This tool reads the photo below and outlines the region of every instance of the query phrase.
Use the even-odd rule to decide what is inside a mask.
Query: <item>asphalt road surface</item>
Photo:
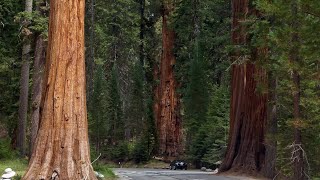
[[[220,176],[216,176],[211,172],[203,172],[199,170],[178,170],[156,169],[146,169],[140,168],[142,169],[124,168],[115,168],[117,169],[113,169],[115,173],[120,179],[121,180],[233,180],[235,179]]]

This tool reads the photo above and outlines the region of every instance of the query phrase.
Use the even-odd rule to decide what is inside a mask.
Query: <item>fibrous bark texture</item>
[[[162,21],[163,19],[162,36],[162,55],[160,63],[159,70],[155,70],[155,76],[158,76],[160,82],[158,86],[155,91],[155,113],[157,129],[159,143],[159,147],[158,154],[167,157],[174,157],[180,154],[181,148],[181,123],[179,105],[179,99],[177,93],[176,94],[177,83],[175,79],[174,74],[175,57],[173,52],[174,44],[175,32],[169,27],[168,18],[173,9],[173,2],[164,3],[164,7]]]
[[[45,60],[45,51],[46,43],[41,35],[39,35],[36,40],[35,55],[34,60],[33,71],[34,71],[32,79],[33,80],[32,95],[32,105],[31,126],[31,136],[30,149],[32,153],[39,127],[40,115],[40,106],[42,91],[43,75]]]
[[[85,87],[85,72],[84,49],[84,0],[51,0],[50,5],[49,39],[47,52],[46,73],[43,90],[44,90],[43,96],[40,127],[28,169],[23,178],[25,180],[50,179],[96,179],[93,169],[90,162],[90,156],[88,138],[88,132],[86,102]]]
[[[24,38],[24,43],[22,49],[22,59],[21,74],[20,87],[19,108],[18,131],[17,146],[19,150],[21,156],[25,156],[26,126],[27,117],[28,103],[29,85],[30,57],[31,46],[30,44],[29,33],[25,33]],[[25,12],[31,13],[32,11],[33,1],[31,0],[26,0],[25,3]],[[28,23],[24,24],[28,26]]]
[[[33,72],[32,79],[33,83],[32,90],[32,96],[31,100],[32,102],[31,123],[31,133],[30,150],[30,154],[32,153],[35,142],[39,127],[40,117],[40,106],[42,94],[42,87],[44,71],[45,60],[45,56],[47,43],[44,38],[42,34],[40,34],[40,33],[36,35],[36,41],[34,55]],[[42,16],[46,16],[46,12],[42,10],[40,10],[48,4],[44,1],[37,3],[36,9]]]
[[[265,149],[264,142],[265,128],[267,116],[267,94],[262,92],[257,92],[257,87],[266,83],[266,71],[254,64],[254,61],[263,50],[255,50],[250,57],[252,58],[248,61],[246,60],[246,56],[236,53],[233,60],[245,60],[239,64],[235,63],[232,67],[232,92],[230,118],[230,129],[228,146],[225,158],[220,168],[220,171],[226,171],[228,170],[244,172],[258,173],[263,165],[265,158]],[[232,4],[233,14],[233,22],[232,26],[233,30],[232,35],[232,40],[235,45],[245,45],[247,42],[246,29],[241,21],[245,20],[248,13],[249,0],[233,0]]]

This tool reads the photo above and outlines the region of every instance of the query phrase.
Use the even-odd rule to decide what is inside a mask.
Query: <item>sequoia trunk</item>
[[[176,92],[177,83],[175,79],[174,74],[175,57],[173,52],[174,44],[175,32],[169,27],[168,18],[171,13],[173,9],[173,2],[164,2],[164,8],[162,18],[163,22],[162,31],[162,55],[159,70],[155,70],[155,76],[158,76],[160,82],[158,86],[155,91],[155,98],[156,102],[155,107],[155,113],[159,144],[158,154],[167,157],[173,157],[177,156],[180,152],[181,148],[180,146],[181,142],[181,122],[179,114],[179,101],[178,96]]]
[[[230,129],[228,146],[225,158],[220,168],[220,171],[225,171],[229,170],[250,173],[258,173],[261,169],[264,163],[265,148],[264,143],[264,138],[267,115],[267,94],[262,92],[257,92],[257,86],[266,84],[267,80],[266,71],[254,64],[254,60],[262,53],[266,53],[262,50],[255,50],[250,56],[242,55],[238,52],[234,55],[233,60],[240,60],[240,63],[234,63],[232,66],[232,86],[230,120]],[[232,35],[232,40],[235,45],[246,45],[248,38],[246,35],[246,30],[245,25],[240,22],[245,20],[249,12],[249,0],[233,0],[232,5],[233,14]],[[247,58],[251,58],[248,62]]]
[[[67,1],[61,0],[51,0],[50,6],[49,41],[48,43],[45,80],[43,90],[43,96],[40,127],[28,169],[23,179],[27,180],[48,179],[96,179],[93,169],[90,162],[90,156],[88,138],[88,132],[86,102],[85,87],[85,72],[84,49],[84,0],[71,0]]]

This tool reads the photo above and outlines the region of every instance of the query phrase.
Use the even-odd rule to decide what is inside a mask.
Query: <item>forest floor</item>
[[[6,160],[0,159],[0,178],[6,168],[10,168],[17,173],[17,174],[14,179],[21,179],[26,170],[28,165],[28,161],[25,159],[10,159]],[[98,164],[99,165],[94,165],[94,170],[97,171],[105,176],[105,178],[99,180],[113,180],[117,179],[117,177],[109,167],[110,166],[106,165]]]
[[[115,163],[94,163],[93,166],[95,171],[97,171],[105,176],[104,180],[113,180],[118,179],[118,178],[111,169],[114,168],[132,168],[153,169],[166,169],[170,165],[167,163],[155,160],[150,161],[146,163],[138,165],[132,162],[120,163],[120,165]],[[2,174],[6,168],[10,168],[17,173],[15,180],[16,179],[20,179],[23,175],[27,167],[28,163],[26,159],[18,159],[4,160],[0,159],[0,175],[3,175]],[[220,176],[229,177],[232,179],[241,180],[264,180],[264,179],[251,176],[247,176],[243,174],[224,173]]]
[[[0,176],[5,172],[3,171],[7,168],[10,168],[17,173],[16,177],[18,177],[15,179],[20,179],[23,175],[26,170],[28,164],[27,160],[23,159],[6,160],[0,159]]]

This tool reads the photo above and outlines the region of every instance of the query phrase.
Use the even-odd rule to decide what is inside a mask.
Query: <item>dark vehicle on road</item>
[[[172,170],[176,170],[179,169],[184,170],[182,169],[187,170],[187,163],[185,161],[179,160],[175,160],[171,162],[169,167],[171,171]]]

